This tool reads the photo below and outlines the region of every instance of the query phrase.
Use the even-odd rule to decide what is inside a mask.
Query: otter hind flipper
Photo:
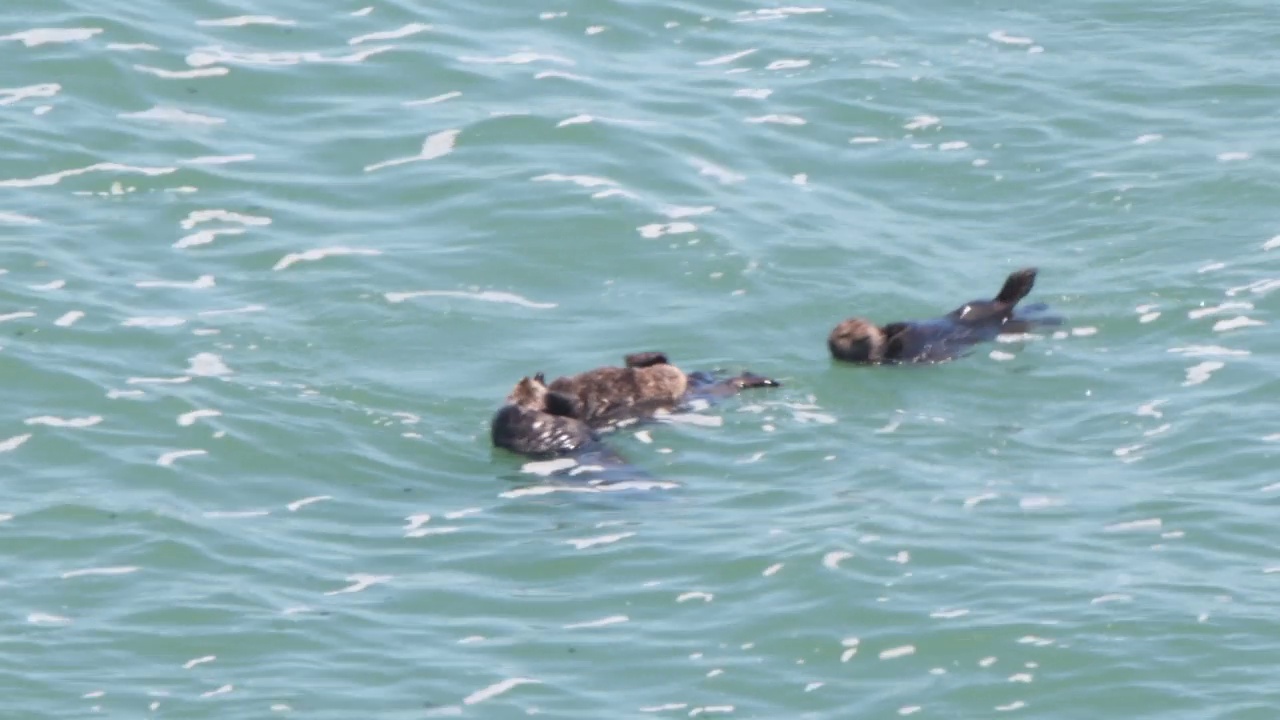
[[[1033,288],[1037,273],[1037,268],[1026,268],[1014,272],[1009,275],[1001,289],[995,298],[995,302],[1002,303],[1011,306],[1015,305],[1029,294]]]
[[[629,368],[642,368],[670,364],[668,359],[663,351],[646,351],[628,354],[624,358],[625,366]]]

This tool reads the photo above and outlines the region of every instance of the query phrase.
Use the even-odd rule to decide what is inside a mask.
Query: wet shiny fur
[[[628,420],[650,417],[658,411],[671,411],[697,397],[713,398],[731,395],[746,387],[773,387],[781,384],[771,379],[749,373],[726,379],[718,379],[705,372],[686,373],[670,363],[663,352],[650,351],[630,354],[624,357],[625,367],[603,367],[570,376],[557,378],[548,385],[549,390],[571,400],[573,409],[572,414],[595,429]]]

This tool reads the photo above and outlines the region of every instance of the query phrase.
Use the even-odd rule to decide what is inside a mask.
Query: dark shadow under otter
[[[1046,314],[1047,306],[1039,303],[1018,308],[1018,303],[1031,292],[1037,273],[1036,268],[1025,268],[1009,275],[999,293],[993,299],[973,300],[938,318],[914,321],[904,321],[878,326],[863,318],[849,318],[837,325],[829,335],[828,346],[833,357],[842,361],[867,364],[930,363],[949,361],[969,354],[974,345],[995,340],[1000,334],[1028,332],[1038,327],[1061,325],[1064,319]]]

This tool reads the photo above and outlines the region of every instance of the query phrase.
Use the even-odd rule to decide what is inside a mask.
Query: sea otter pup
[[[527,456],[545,458],[577,453],[596,445],[598,441],[596,434],[586,423],[576,417],[572,400],[559,393],[549,392],[540,373],[535,378],[523,377],[507,397],[505,405],[496,412],[491,422],[491,438],[494,446]]]
[[[1028,313],[1045,309],[1043,304],[1026,307],[1021,312],[1015,312],[1016,305],[1032,291],[1037,272],[1034,267],[1011,272],[995,299],[970,301],[942,317],[928,320],[897,322],[880,327],[863,318],[849,318],[838,324],[829,335],[828,346],[832,355],[839,360],[867,364],[890,363],[938,362],[954,359],[966,353],[973,344],[993,340],[1001,333],[1025,332],[1038,325],[1055,325],[1063,322],[1059,317],[1033,317]]]
[[[671,410],[693,398],[727,396],[749,387],[775,387],[781,385],[777,381],[748,372],[732,378],[720,380],[705,372],[686,373],[670,363],[663,352],[648,351],[625,355],[625,367],[603,367],[566,377],[557,378],[547,386],[550,391],[569,400],[573,409],[571,414],[594,428],[604,427],[621,421],[646,417],[659,410]]]

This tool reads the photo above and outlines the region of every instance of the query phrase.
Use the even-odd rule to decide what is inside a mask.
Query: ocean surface
[[[1277,512],[1280,508],[1280,133],[1280,15],[1273,0],[770,4],[723,0],[490,2],[6,0],[0,34],[0,366],[6,398],[0,421],[0,715],[7,718],[520,718],[1126,718],[1268,720],[1280,716]],[[641,350],[662,350],[687,370],[758,371],[785,383],[608,438],[650,480],[604,489],[490,447],[488,419],[522,375],[575,373]],[[1069,319],[1063,328],[986,345],[956,363],[924,368],[858,368],[828,358],[826,333],[850,314],[886,321],[935,315],[995,292],[1012,269],[1041,268],[1033,296]]]

